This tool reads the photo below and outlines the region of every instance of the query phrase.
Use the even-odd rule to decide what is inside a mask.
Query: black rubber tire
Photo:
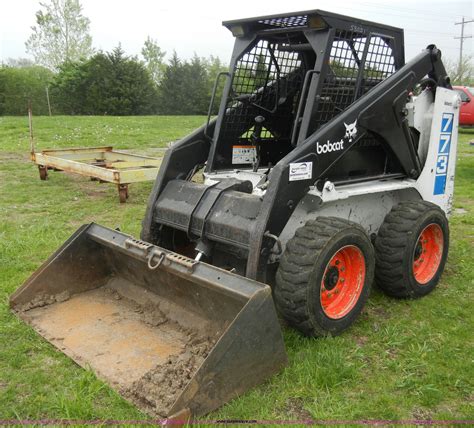
[[[445,214],[438,206],[426,201],[410,201],[398,203],[386,216],[375,239],[375,255],[376,259],[375,276],[377,285],[390,296],[403,298],[408,297],[414,298],[421,297],[431,292],[436,286],[444,269],[448,253],[449,243],[449,225]],[[433,278],[428,283],[421,285],[416,279],[413,272],[413,255],[421,232],[432,223],[438,224],[442,230],[444,243],[440,264]]]
[[[310,220],[302,227],[296,230],[294,237],[289,240],[284,253],[281,258],[276,275],[276,282],[274,290],[274,299],[278,311],[290,325],[308,336],[319,336],[338,335],[352,325],[362,310],[368,298],[374,274],[374,252],[373,247],[365,231],[357,224],[346,220],[333,217],[319,217],[314,220]],[[357,246],[361,251],[365,260],[366,274],[364,284],[357,302],[348,314],[339,319],[329,318],[323,310],[320,299],[321,285],[325,269],[333,255],[342,248],[349,245]]]

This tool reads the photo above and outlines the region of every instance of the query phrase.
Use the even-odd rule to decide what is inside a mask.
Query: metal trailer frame
[[[132,183],[155,180],[162,160],[160,159],[116,151],[111,146],[103,147],[59,149],[50,149],[37,153],[32,153],[32,159],[38,166],[41,180],[47,180],[48,170],[70,172],[89,177],[94,180],[117,184],[120,202],[124,203],[128,197],[128,185]]]
[[[115,150],[111,146],[82,148],[54,149],[47,149],[40,152],[35,152],[35,147],[32,128],[32,117],[30,108],[29,112],[31,159],[39,167],[40,180],[47,180],[49,170],[72,172],[102,182],[113,183],[117,185],[120,203],[125,203],[129,195],[128,184],[155,180],[161,164],[161,159],[145,156],[127,153]]]

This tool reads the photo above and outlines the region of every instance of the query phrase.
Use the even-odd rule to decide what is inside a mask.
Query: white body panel
[[[454,189],[454,180],[457,148],[459,115],[460,100],[456,92],[442,88],[438,88],[436,92],[436,99],[431,123],[430,140],[425,166],[415,185],[423,200],[429,201],[439,206],[449,215],[451,211]]]

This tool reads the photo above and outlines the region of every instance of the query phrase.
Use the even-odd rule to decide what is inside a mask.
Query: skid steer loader
[[[205,414],[278,372],[287,362],[277,311],[286,322],[308,336],[338,335],[352,324],[364,306],[373,280],[392,297],[421,297],[434,289],[443,271],[450,242],[447,218],[452,204],[457,138],[459,99],[451,87],[438,50],[433,44],[405,64],[403,30],[319,10],[223,22],[236,38],[229,73],[221,73],[216,81],[206,124],[168,149],[149,199],[140,240],[96,224],[83,225],[11,298],[11,308],[40,334],[81,365],[87,365],[145,412],[165,417],[185,418]],[[212,119],[217,89],[224,85],[217,117]]]

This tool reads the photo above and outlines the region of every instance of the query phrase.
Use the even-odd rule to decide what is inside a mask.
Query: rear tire
[[[338,335],[352,324],[360,313],[368,298],[374,273],[374,254],[372,245],[364,230],[354,222],[332,217],[318,217],[317,219],[309,221],[295,232],[294,237],[289,240],[277,270],[274,296],[277,309],[289,324],[308,336],[317,336]]]
[[[375,240],[375,249],[376,261],[375,276],[377,285],[389,295],[396,297],[421,297],[431,292],[436,286],[444,269],[447,257],[449,244],[449,227],[445,213],[437,206],[427,201],[417,201],[415,202],[403,202],[397,205],[387,214]]]

